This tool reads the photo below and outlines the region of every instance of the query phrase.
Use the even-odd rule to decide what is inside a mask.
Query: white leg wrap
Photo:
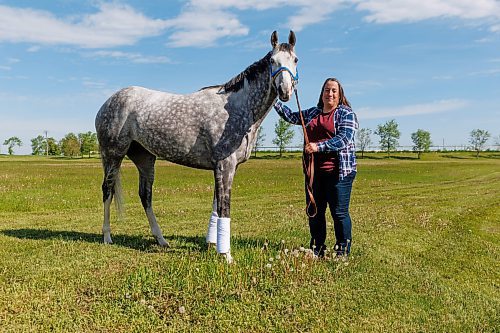
[[[206,243],[210,243],[215,244],[217,243],[217,224],[218,216],[217,212],[213,211],[209,221],[207,234],[206,237]]]
[[[229,253],[230,251],[230,218],[218,218],[217,223],[217,253],[222,254]]]

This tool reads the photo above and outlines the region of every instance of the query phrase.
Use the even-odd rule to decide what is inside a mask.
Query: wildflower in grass
[[[185,314],[186,312],[186,310],[184,306],[180,306],[178,310],[180,314]]]
[[[271,262],[275,259],[272,257],[270,257],[269,260]]]
[[[273,264],[270,263],[266,264],[266,268],[269,269],[273,268],[272,267],[272,265]]]
[[[301,246],[299,249],[302,253],[303,252],[305,251],[305,248]]]
[[[277,260],[281,259],[281,257],[278,253],[275,257],[276,261]]]
[[[308,259],[312,259],[317,258],[317,254],[316,256],[313,251],[314,250],[308,249],[305,251],[305,253],[304,257]]]
[[[289,249],[285,248],[284,250],[284,254],[287,255],[289,251]]]

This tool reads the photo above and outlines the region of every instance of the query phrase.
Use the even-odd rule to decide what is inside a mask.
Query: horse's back
[[[155,155],[180,164],[203,168],[212,168],[214,163],[208,158],[212,153],[214,142],[217,138],[217,132],[222,132],[222,128],[218,129],[212,127],[220,127],[228,117],[224,113],[224,101],[209,90],[203,90],[187,95],[180,95],[135,86],[122,89],[114,94],[103,104],[96,117],[96,128],[99,141],[103,148],[123,146],[122,152],[132,141],[136,141]]]

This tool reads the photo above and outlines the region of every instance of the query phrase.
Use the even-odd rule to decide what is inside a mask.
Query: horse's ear
[[[271,44],[273,48],[273,49],[277,47],[278,43],[278,35],[276,31],[274,31],[271,36]]]
[[[289,36],[289,42],[288,42],[293,48],[296,42],[296,40],[295,33],[293,31],[290,31]]]

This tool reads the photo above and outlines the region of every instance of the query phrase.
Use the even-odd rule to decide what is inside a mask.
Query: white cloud
[[[243,36],[248,34],[249,29],[241,24],[235,15],[225,11],[217,10],[206,11],[198,7],[191,7],[176,18],[167,21],[167,26],[175,31],[169,38],[169,45],[174,47],[193,46],[205,47],[213,45],[217,39],[230,36]]]
[[[101,50],[103,51],[98,51],[87,54],[93,57],[101,57],[108,58],[123,59],[135,63],[142,63],[146,64],[157,63],[172,63],[171,59],[167,57],[163,56],[148,56],[138,53],[131,53],[119,51],[105,51]]]
[[[490,31],[495,32],[500,32],[500,24],[495,24],[497,25],[494,25],[490,27]]]
[[[147,16],[128,5],[114,1],[109,3],[97,1],[97,12],[69,17],[58,17],[49,11],[0,5],[0,42],[25,42],[40,45],[68,45],[86,48],[109,48],[126,45],[132,45],[141,39],[168,33],[168,45],[174,47],[184,47],[188,46],[203,47],[212,46],[221,38],[248,35],[249,29],[240,18],[241,11],[253,16],[252,11],[272,11],[276,14],[274,24],[299,31],[309,26],[328,20],[334,12],[344,7],[354,6],[356,10],[366,13],[365,20],[369,22],[380,23],[413,22],[438,17],[452,17],[469,20],[480,19],[490,26],[490,31],[496,32],[500,31],[500,2],[492,0],[316,0],[189,0],[183,6],[181,12],[177,17],[157,19]],[[30,52],[37,52],[41,46],[29,47]],[[293,9],[293,14],[284,16],[282,9],[289,13]],[[149,59],[154,62],[166,61],[166,59]]]
[[[257,10],[255,11],[272,10],[276,11],[276,23],[283,25],[295,31],[299,31],[310,25],[326,20],[331,13],[339,8],[340,4],[346,2],[341,0],[317,0],[313,1],[307,0],[249,0],[245,1],[237,0],[191,0],[184,8],[182,13],[176,18],[167,21],[167,26],[175,31],[170,37],[169,45],[174,47],[189,46],[211,46],[220,38],[235,36],[246,36],[249,32],[249,28],[242,23],[233,11],[235,10],[244,11]],[[298,8],[297,13],[287,18],[280,14],[279,8],[294,7]]]
[[[32,46],[28,48],[27,51],[31,53],[39,52],[38,51],[42,48],[39,46]]]
[[[25,42],[41,44],[61,44],[74,45],[86,48],[103,48],[133,44],[139,39],[160,34],[165,27],[165,22],[161,20],[151,19],[136,11],[131,6],[115,3],[100,3],[97,13],[82,16],[77,19],[61,18],[55,17],[51,12],[26,8],[17,8],[0,5],[0,41],[15,42]]]
[[[439,17],[454,17],[462,19],[483,19],[490,18],[497,21],[500,19],[500,2],[495,0],[477,0],[473,1],[467,0],[352,0],[357,3],[356,8],[361,11],[368,11],[369,13],[364,19],[369,22],[382,23],[412,22]]]
[[[309,1],[301,6],[297,14],[294,15],[288,19],[287,26],[296,31],[300,31],[309,25],[313,25],[326,20],[329,18],[330,14],[339,9],[341,6],[342,1],[320,0],[314,1]]]
[[[498,76],[500,73],[500,68],[493,68],[491,69],[484,70],[480,71],[472,72],[468,75],[475,76]]]
[[[467,101],[458,99],[449,99],[447,100],[442,100],[429,103],[409,105],[397,107],[390,107],[378,108],[366,107],[358,108],[356,112],[361,119],[373,119],[382,118],[399,117],[420,115],[446,112],[458,110],[462,109],[469,104]]]

